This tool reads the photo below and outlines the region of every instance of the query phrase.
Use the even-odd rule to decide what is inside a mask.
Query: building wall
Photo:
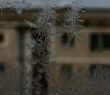
[[[26,25],[24,25],[24,19],[30,19],[32,15],[30,12],[26,12],[20,16],[18,16],[15,12],[11,11],[7,11],[3,10],[2,14],[0,16],[0,95],[23,95],[22,92],[24,89],[24,77],[22,72],[24,72],[24,59],[20,57],[24,57],[23,52],[23,45],[21,45],[25,43],[25,41],[23,41],[23,37],[22,39],[24,33],[22,32],[27,32],[27,30],[28,30]]]
[[[67,44],[67,34],[65,37],[64,33],[65,29],[67,31],[62,25],[63,22],[57,22],[57,28],[56,30],[59,35],[60,36],[56,35],[57,36],[55,41],[53,43],[55,44],[52,44],[54,48],[55,56],[52,60],[53,62],[47,66],[48,70],[47,71],[49,78],[48,83],[49,81],[49,94],[52,95],[83,95],[81,94],[88,95],[95,95],[93,94],[102,95],[109,95],[110,86],[109,83],[110,66],[110,61],[109,57],[110,57],[109,43],[107,48],[106,50],[103,46],[100,49],[100,45],[95,48],[95,50],[91,50],[90,43],[91,45],[90,38],[92,33],[99,33],[99,35],[104,33],[108,34],[108,40],[110,39],[109,32],[110,34],[109,22],[108,22],[110,18],[110,12],[108,11],[95,11],[88,10],[88,11],[82,14],[81,15],[82,19],[84,19],[84,23],[83,24],[86,29],[82,29],[80,30],[80,34],[81,38],[74,36],[74,37],[73,41],[69,44]],[[21,19],[18,15],[13,17],[14,18],[13,20],[11,15],[10,17],[10,14],[6,15],[6,13],[0,17],[1,22],[0,23],[0,32],[4,34],[4,42],[2,42],[2,37],[0,33],[0,36],[0,66],[0,80],[1,84],[0,89],[0,94],[3,95],[18,95],[23,85],[21,85],[19,78],[20,73],[19,69],[20,69],[19,65],[21,64],[19,59],[21,55],[20,50],[21,46],[19,43],[20,39],[18,31],[15,27],[20,24],[19,22],[23,20],[24,16],[27,19],[31,19],[27,15],[27,14],[23,15]],[[64,16],[64,11],[62,11],[60,16],[59,14],[59,18],[63,18],[61,17]],[[7,21],[8,20],[12,22],[10,23],[5,21]],[[7,26],[3,27],[5,26],[3,25],[9,25]],[[62,41],[63,38],[64,44]],[[12,24],[11,28],[10,24]],[[64,37],[61,36],[63,35]],[[103,42],[102,40],[101,43]],[[95,71],[98,70],[97,72]]]
[[[15,94],[17,95],[18,91],[19,87],[18,89],[18,79],[19,71],[18,73],[19,69],[18,71],[19,64],[18,66],[19,62],[19,52],[18,35],[16,29],[7,29],[4,28],[0,29],[1,40],[0,47],[0,94],[2,95],[6,95],[7,92],[7,95],[15,95]]]
[[[53,67],[51,63],[51,68],[52,67],[50,70],[51,74],[50,83],[50,95],[75,95],[83,95],[81,94],[88,95],[95,95],[93,94],[100,95],[105,95],[110,93],[109,91],[110,89],[109,81],[108,81],[110,78],[110,58],[109,60],[110,54],[109,40],[110,38],[110,23],[109,25],[110,17],[110,11],[96,10],[87,10],[86,12],[81,14],[81,19],[85,20],[84,21],[82,24],[84,25],[84,29],[81,29],[79,35],[79,37],[75,36],[74,37],[73,45],[72,46],[65,43],[62,43],[62,35],[64,34],[63,32],[65,31],[64,27],[60,26],[58,26],[57,31],[57,32],[61,32],[60,36],[56,38],[55,43],[55,53],[56,55],[54,59],[53,57],[53,61],[55,61],[54,65]],[[91,39],[98,39],[98,42],[96,43],[97,40],[91,42]],[[97,37],[91,36],[95,34],[95,35]],[[95,46],[94,44],[91,46],[92,43],[95,43]],[[109,38],[106,40],[104,39]],[[103,44],[106,43],[106,45]],[[102,36],[105,35],[107,36]],[[93,49],[91,48],[94,47]]]

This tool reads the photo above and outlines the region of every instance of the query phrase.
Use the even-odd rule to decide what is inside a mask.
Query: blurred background
[[[110,0],[81,0],[79,4],[85,12],[80,12],[80,20],[84,20],[79,24],[84,27],[80,29],[78,33],[79,33],[78,37],[74,36],[70,42],[68,34],[63,27],[64,16],[66,8],[66,6],[63,7],[57,11],[57,14],[58,20],[56,20],[56,30],[58,34],[52,44],[53,44],[53,48],[55,55],[52,59],[52,63],[48,65],[48,73],[49,77],[48,86],[48,95],[110,95]],[[2,11],[1,9],[0,20],[0,95],[23,95],[23,89],[26,89],[25,88],[22,81],[25,75],[24,71],[23,71],[25,67],[24,64],[28,62],[26,61],[29,57],[25,56],[27,53],[25,50],[31,51],[32,50],[27,48],[27,44],[28,44],[30,48],[32,44],[32,39],[31,35],[30,28],[24,21],[25,20],[31,20],[35,14],[36,13],[37,9],[30,10],[21,12],[21,11],[16,12],[12,10],[4,9]],[[35,4],[35,0],[31,2]],[[35,95],[40,95],[40,94],[32,94]],[[45,93],[41,94],[42,95],[45,95]]]

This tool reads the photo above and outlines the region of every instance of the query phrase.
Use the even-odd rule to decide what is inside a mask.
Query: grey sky
[[[20,2],[16,2],[19,0],[4,0],[0,0],[0,8],[11,7],[25,8],[36,7],[42,7],[40,6],[44,7],[46,1],[47,2],[49,1],[45,0],[23,0],[26,1],[26,2],[27,3],[22,3],[22,0],[20,0],[18,1]],[[92,8],[90,7],[95,8],[110,8],[110,0],[77,0],[80,1],[81,8],[82,6],[83,8],[86,7]],[[61,7],[66,5],[70,5],[72,2],[73,1],[75,0],[56,0],[57,2],[57,6]],[[30,3],[34,5],[29,5],[29,3],[27,1],[32,2]]]
[[[110,8],[110,0],[81,0],[81,5],[85,7],[90,7],[95,8],[99,7],[97,8]]]
[[[82,7],[87,7],[92,8],[90,7],[95,8],[110,8],[110,0],[79,0],[81,1],[80,4]],[[32,4],[36,4],[37,2],[38,6],[40,4],[38,4],[40,0],[31,0],[30,1],[34,3]],[[63,2],[66,1],[64,2],[68,1],[68,2],[72,0],[59,0],[61,3],[61,1]]]

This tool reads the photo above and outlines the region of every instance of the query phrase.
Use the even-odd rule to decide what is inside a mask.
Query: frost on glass
[[[29,2],[28,2],[25,0],[0,0],[0,7],[3,8],[16,8],[14,9],[20,8],[18,9],[28,8]]]
[[[40,15],[37,20],[38,21],[34,22],[36,25],[37,26],[32,28],[34,28],[32,32],[33,40],[36,42],[33,48],[34,65],[35,67],[32,68],[37,68],[33,71],[37,73],[34,73],[33,78],[33,89],[32,94],[35,95],[48,95],[47,88],[48,90],[48,80],[46,66],[50,62],[49,58],[50,60],[51,47],[51,43],[53,39],[52,37],[54,37],[53,32],[52,34],[52,29],[55,29],[52,27],[56,26],[54,24],[55,19],[54,14],[55,16],[55,9],[54,11],[55,2],[50,2],[47,0],[41,0],[44,2],[44,6],[42,6],[42,8],[39,13],[40,13]]]
[[[32,47],[30,43],[31,41],[29,33],[26,34],[23,39],[24,40],[23,43],[23,58],[24,68],[21,67],[23,71],[21,71],[22,75],[24,75],[20,78],[23,78],[21,82],[22,82],[21,85],[22,90],[21,94],[24,95],[47,95],[48,93],[48,89],[49,77],[51,77],[47,69],[47,64],[51,64],[52,50],[52,49],[51,45],[55,37],[56,33],[56,28],[55,24],[56,16],[55,17],[56,12],[55,10],[60,8],[59,5],[60,6],[63,7],[61,2],[58,6],[59,2],[59,0],[41,0],[42,4],[41,3],[39,14],[40,14],[38,18],[33,18],[35,19],[34,22],[30,22],[26,20],[25,21],[30,27],[31,28],[32,40]],[[27,10],[32,8],[31,7],[29,3],[24,0],[1,0],[0,3],[1,12],[3,11],[1,10],[6,8],[14,10],[19,14],[17,15],[21,14],[21,13],[23,9]],[[77,8],[74,1],[68,6],[68,14],[64,16],[66,17],[65,22],[69,23],[69,25],[65,25],[65,26],[70,34],[71,35],[70,37],[75,34],[76,24]],[[54,94],[60,95],[58,94],[62,94],[63,90],[61,88],[63,81],[58,86],[58,88],[54,88],[54,90],[56,90],[57,91],[51,94],[55,95]],[[70,94],[74,92],[70,91],[69,91],[67,85],[66,91],[68,90]],[[67,2],[64,1],[64,4],[68,3]],[[36,15],[37,17],[37,14]],[[33,52],[30,52],[31,51]],[[68,84],[69,86],[69,83]]]
[[[77,0],[36,0],[41,3],[36,4],[36,8],[40,9],[39,10],[39,11],[34,18],[33,22],[24,19],[24,21],[30,28],[31,38],[29,33],[25,34],[23,38],[23,46],[22,44],[23,49],[22,53],[23,58],[24,68],[21,67],[23,71],[19,71],[23,74],[21,84],[22,91],[20,95],[49,95],[47,94],[54,95],[83,95],[95,95],[97,94],[95,93],[99,93],[97,89],[100,88],[101,84],[105,84],[109,86],[108,84],[110,72],[109,68],[106,65],[103,69],[102,67],[104,66],[97,66],[94,68],[92,68],[90,79],[89,81],[87,77],[86,77],[85,73],[81,73],[76,71],[75,74],[70,72],[72,72],[73,71],[66,70],[66,74],[63,73],[64,77],[59,76],[59,77],[56,84],[54,84],[54,76],[55,71],[57,68],[54,62],[53,64],[51,58],[54,57],[53,54],[53,50],[52,43],[55,39],[56,34],[57,36],[56,19],[57,19],[56,14],[58,13],[55,11],[63,7],[66,7],[66,14],[63,16],[65,17],[64,22],[64,28],[69,35],[69,40],[71,40],[74,36],[78,36],[79,37],[77,30],[79,27],[78,23],[79,13],[79,9]],[[33,4],[28,1],[24,0],[0,0],[0,8],[2,13],[2,9],[9,9],[14,10],[16,11],[19,16],[25,8],[26,11],[27,10],[31,10],[29,9],[35,8],[35,4],[33,7]],[[48,90],[50,81],[53,83],[50,89]],[[71,77],[65,78],[69,75],[73,76]],[[97,95],[104,95],[101,93]]]

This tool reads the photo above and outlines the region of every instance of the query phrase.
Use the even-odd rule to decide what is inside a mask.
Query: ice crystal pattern
[[[24,46],[24,58],[26,59],[24,62],[25,67],[24,70],[24,81],[23,95],[47,95],[48,93],[48,80],[50,76],[46,73],[48,73],[47,67],[46,65],[51,63],[50,59],[52,55],[52,50],[51,45],[55,37],[54,37],[56,34],[56,29],[55,22],[56,18],[55,16],[56,12],[55,10],[60,7],[57,6],[59,0],[41,0],[43,4],[39,7],[41,8],[39,14],[40,12],[40,15],[37,20],[36,17],[34,22],[25,21],[31,28],[32,39],[34,43],[34,44],[31,48],[31,46],[29,42],[31,41],[27,38],[23,39],[25,40],[24,43],[25,41],[23,48]],[[77,35],[76,29],[77,25],[76,17],[78,17],[78,12],[79,8],[77,6],[76,0],[70,1],[72,1],[68,6],[68,13],[69,14],[65,15],[65,22],[70,24],[66,25],[65,23],[65,27],[67,28],[67,30],[70,35],[70,39],[75,35]],[[25,1],[27,0],[1,0],[0,2],[0,6],[1,12],[3,8],[13,9],[14,10],[19,14],[21,13],[23,9],[28,10],[32,8],[28,2]],[[53,94],[57,93],[57,95],[64,95],[63,91],[60,87],[59,89],[55,88],[56,92]],[[67,92],[68,95],[70,95],[71,91],[69,91],[70,87],[69,89],[68,87],[69,83],[65,86],[68,91]],[[58,87],[63,86],[59,84]],[[31,50],[30,49],[33,51],[31,52],[27,52]],[[29,35],[25,36],[28,37]],[[62,83],[64,84],[62,80]],[[67,1],[69,0],[64,0]],[[72,87],[71,88],[73,90]]]

